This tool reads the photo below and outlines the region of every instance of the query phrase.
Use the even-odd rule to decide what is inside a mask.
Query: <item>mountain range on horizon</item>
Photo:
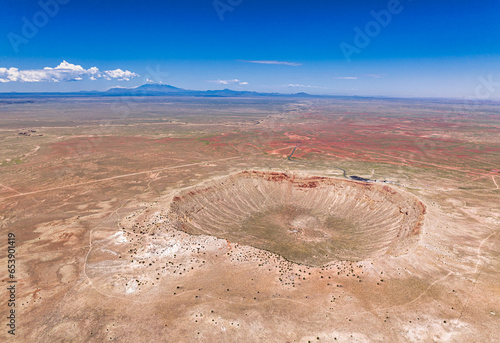
[[[215,90],[193,90],[185,89],[166,84],[152,83],[147,83],[139,86],[130,88],[120,87],[114,87],[104,91],[97,91],[59,92],[0,92],[0,99],[31,97],[29,98],[56,97],[110,97],[117,96],[140,97],[159,96],[196,97],[231,98],[229,97],[242,98],[275,97],[286,98],[326,98],[349,99],[378,99],[393,100],[404,99],[409,101],[419,99],[424,99],[437,102],[443,101],[453,103],[463,103],[463,99],[457,98],[423,98],[419,97],[413,98],[377,96],[343,95],[323,95],[311,94],[303,92],[295,93],[279,93],[275,92],[271,93],[252,91],[238,91],[229,89]],[[488,103],[496,103],[497,101],[493,99],[482,99],[475,102]]]
[[[115,87],[109,89],[105,91],[90,91],[68,92],[8,92],[0,93],[0,97],[31,95],[34,96],[44,96],[48,95],[53,96],[181,96],[204,97],[260,97],[264,96],[279,97],[324,97],[320,95],[312,95],[304,92],[291,94],[277,93],[265,93],[253,91],[238,91],[229,89],[215,90],[193,90],[185,89],[166,84],[148,83],[133,88]]]
[[[304,96],[310,96],[306,93],[285,94],[277,93],[262,93],[254,91],[237,91],[229,89],[217,90],[208,90],[204,91],[196,90],[189,90],[165,84],[149,83],[136,87],[130,88],[115,87],[103,92],[108,95],[132,95],[139,96],[143,95],[147,96],[156,95],[173,95],[196,96],[251,96],[278,96],[282,95],[295,96],[298,94]]]

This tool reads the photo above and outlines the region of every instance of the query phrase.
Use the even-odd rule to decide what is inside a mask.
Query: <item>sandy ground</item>
[[[8,115],[18,115],[15,109],[2,109],[5,130],[1,131],[0,214],[2,240],[0,257],[2,340],[25,342],[239,342],[243,341],[260,342],[495,342],[500,333],[500,236],[498,122],[487,115],[468,121],[451,116],[438,118],[415,139],[415,124],[426,121],[417,116],[399,118],[397,132],[384,118],[394,109],[387,103],[383,115],[374,112],[375,119],[367,122],[352,114],[346,118],[342,111],[350,104],[302,103],[294,108],[292,101],[285,112],[249,104],[244,120],[233,120],[224,115],[186,117],[184,112],[203,113],[202,109],[188,108],[180,114],[164,114],[166,119],[155,129],[142,118],[128,118],[124,130],[96,135],[97,125],[90,117],[88,126],[49,122],[42,125],[27,120],[17,126]],[[361,260],[336,260],[318,267],[292,262],[277,254],[213,234],[191,235],[178,229],[167,215],[173,199],[187,189],[245,170],[301,173],[344,179],[337,167],[344,168],[351,175],[391,181],[390,187],[424,203],[426,211],[418,237],[406,252],[380,254]],[[7,244],[9,232],[15,234],[16,336],[9,335],[7,325],[9,287]],[[45,134],[39,137],[17,137],[17,130],[29,127]],[[478,138],[472,133],[484,124],[492,129]],[[369,139],[369,129],[387,140]],[[242,109],[227,108],[225,112],[241,115]],[[349,105],[366,113],[363,103]],[[443,137],[457,131],[453,142]],[[337,126],[335,133],[320,128]],[[343,146],[355,134],[356,142]],[[298,144],[292,160],[286,158]],[[394,140],[397,149],[385,144]]]

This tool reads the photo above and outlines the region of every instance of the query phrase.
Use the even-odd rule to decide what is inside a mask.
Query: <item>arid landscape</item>
[[[483,102],[472,109],[459,101],[332,97],[277,98],[143,97],[26,97],[0,98],[0,222],[2,234],[0,310],[7,317],[7,235],[14,232],[16,245],[16,337],[1,331],[1,340],[11,339],[21,342],[422,342],[497,342],[500,324],[500,127],[498,102]]]

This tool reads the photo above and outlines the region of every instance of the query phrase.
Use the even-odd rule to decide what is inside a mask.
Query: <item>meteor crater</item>
[[[334,261],[345,260],[357,261],[377,258],[383,255],[399,255],[408,252],[417,242],[422,229],[425,207],[416,197],[385,185],[292,173],[251,171],[244,171],[218,179],[209,181],[180,193],[174,197],[169,209],[169,216],[176,228],[194,235],[211,235],[278,254],[290,261],[311,266],[322,266]]]

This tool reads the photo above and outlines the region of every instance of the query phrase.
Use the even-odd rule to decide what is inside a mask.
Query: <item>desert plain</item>
[[[0,98],[0,258],[2,341],[42,342],[495,342],[500,334],[500,103],[465,104],[458,100],[352,98],[333,98],[87,97],[27,97]],[[8,334],[9,297],[8,234],[15,234],[15,336]]]

